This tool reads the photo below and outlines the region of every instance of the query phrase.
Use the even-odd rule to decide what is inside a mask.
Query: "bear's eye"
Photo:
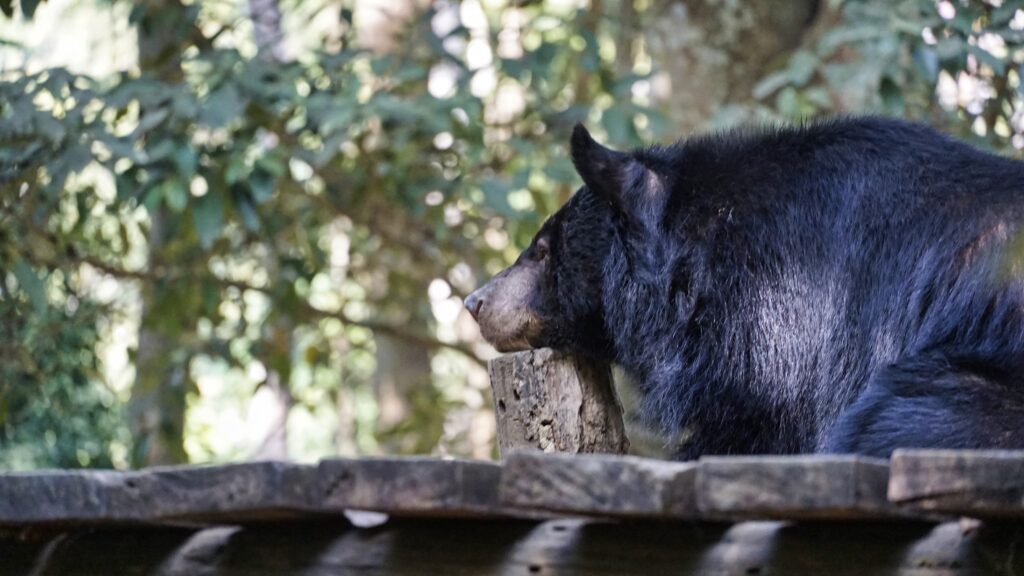
[[[542,261],[548,257],[549,253],[549,245],[547,240],[542,238],[537,241],[534,248],[534,259],[537,261]]]

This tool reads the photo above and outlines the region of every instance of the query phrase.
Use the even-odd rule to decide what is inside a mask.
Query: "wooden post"
[[[497,420],[497,433],[500,452],[504,459],[514,449],[533,449],[549,452],[624,454],[630,446],[624,430],[621,405],[613,387],[610,366],[563,354],[550,349],[540,349],[502,356],[491,361],[489,367]]]

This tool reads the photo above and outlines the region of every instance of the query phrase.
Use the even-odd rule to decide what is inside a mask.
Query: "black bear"
[[[643,399],[642,414],[667,433],[686,431],[689,439],[677,452],[684,460],[704,454],[847,452],[885,457],[898,447],[997,448],[1024,446],[1024,163],[986,153],[926,127],[897,120],[870,117],[837,119],[791,128],[737,131],[623,153],[600,146],[581,125],[572,134],[570,155],[585,185],[547,222],[515,263],[465,300],[486,339],[501,351],[547,346],[618,363],[634,379]]]

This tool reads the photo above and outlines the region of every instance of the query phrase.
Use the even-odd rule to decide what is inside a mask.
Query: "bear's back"
[[[903,357],[938,347],[958,351],[978,363],[1024,364],[1024,236],[1024,164],[984,152],[921,125],[880,118],[839,119],[790,129],[732,133],[692,140],[662,152],[677,155],[667,230],[680,242],[704,247],[703,291],[697,316],[701,341],[688,344],[719,351],[729,364],[699,368],[703,378],[758,385],[750,392],[800,415],[789,421],[805,423],[786,447],[812,442],[860,391],[871,373]]]

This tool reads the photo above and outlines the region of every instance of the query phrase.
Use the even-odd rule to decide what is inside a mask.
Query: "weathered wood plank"
[[[888,495],[891,500],[904,508],[984,518],[1024,518],[1024,451],[897,450],[892,458]]]
[[[50,522],[75,522],[112,519],[107,504],[110,492],[125,487],[126,474],[110,471],[42,471],[23,473],[9,473],[0,475],[0,525],[43,523]]]
[[[502,356],[491,361],[489,367],[497,420],[497,433],[500,452],[503,457],[513,449],[536,449],[547,452],[588,453],[627,453],[629,445],[623,423],[621,405],[615,393],[609,365],[592,363],[584,359],[568,356],[550,349],[540,349]]]
[[[395,515],[466,516],[486,516],[507,514],[498,501],[498,488],[502,467],[492,462],[461,460],[443,460],[425,457],[395,457],[390,458],[338,459],[324,460],[319,464],[320,502],[324,508],[333,510],[352,509],[377,511]]]
[[[309,498],[316,494],[315,468],[279,462],[257,462],[219,466],[193,466],[153,468],[134,472],[100,471],[48,471],[0,474],[0,525],[19,525],[61,523],[144,523],[178,521],[211,522],[240,522],[302,516],[313,513],[314,503]]]
[[[205,576],[322,576],[342,574],[383,576],[471,574],[475,575],[646,576],[654,574],[826,574],[832,576],[891,574],[922,576],[1024,574],[1024,556],[1019,549],[1024,537],[1022,524],[973,527],[951,522],[935,526],[915,523],[826,523],[748,522],[726,525],[656,522],[621,522],[561,520],[538,523],[516,521],[452,520],[393,520],[373,529],[353,529],[341,523],[308,522],[211,528],[195,531],[179,529],[125,529],[70,532],[40,541],[0,537],[0,576],[101,576],[116,575]]]
[[[182,520],[213,523],[271,520],[308,516],[318,511],[316,466],[267,461],[211,466],[183,466],[152,468],[139,472],[126,482],[130,489],[113,492],[110,501],[111,510],[137,513],[142,519],[155,521]]]
[[[900,514],[887,500],[888,467],[885,461],[851,456],[767,456],[763,457],[704,457],[699,462],[696,475],[696,502],[701,512],[709,517],[784,519],[864,519],[893,517]]]
[[[622,456],[548,454],[528,451],[511,453],[505,460],[500,489],[500,501],[511,507],[613,517],[695,518],[697,514],[694,492],[695,464],[670,462]]]

